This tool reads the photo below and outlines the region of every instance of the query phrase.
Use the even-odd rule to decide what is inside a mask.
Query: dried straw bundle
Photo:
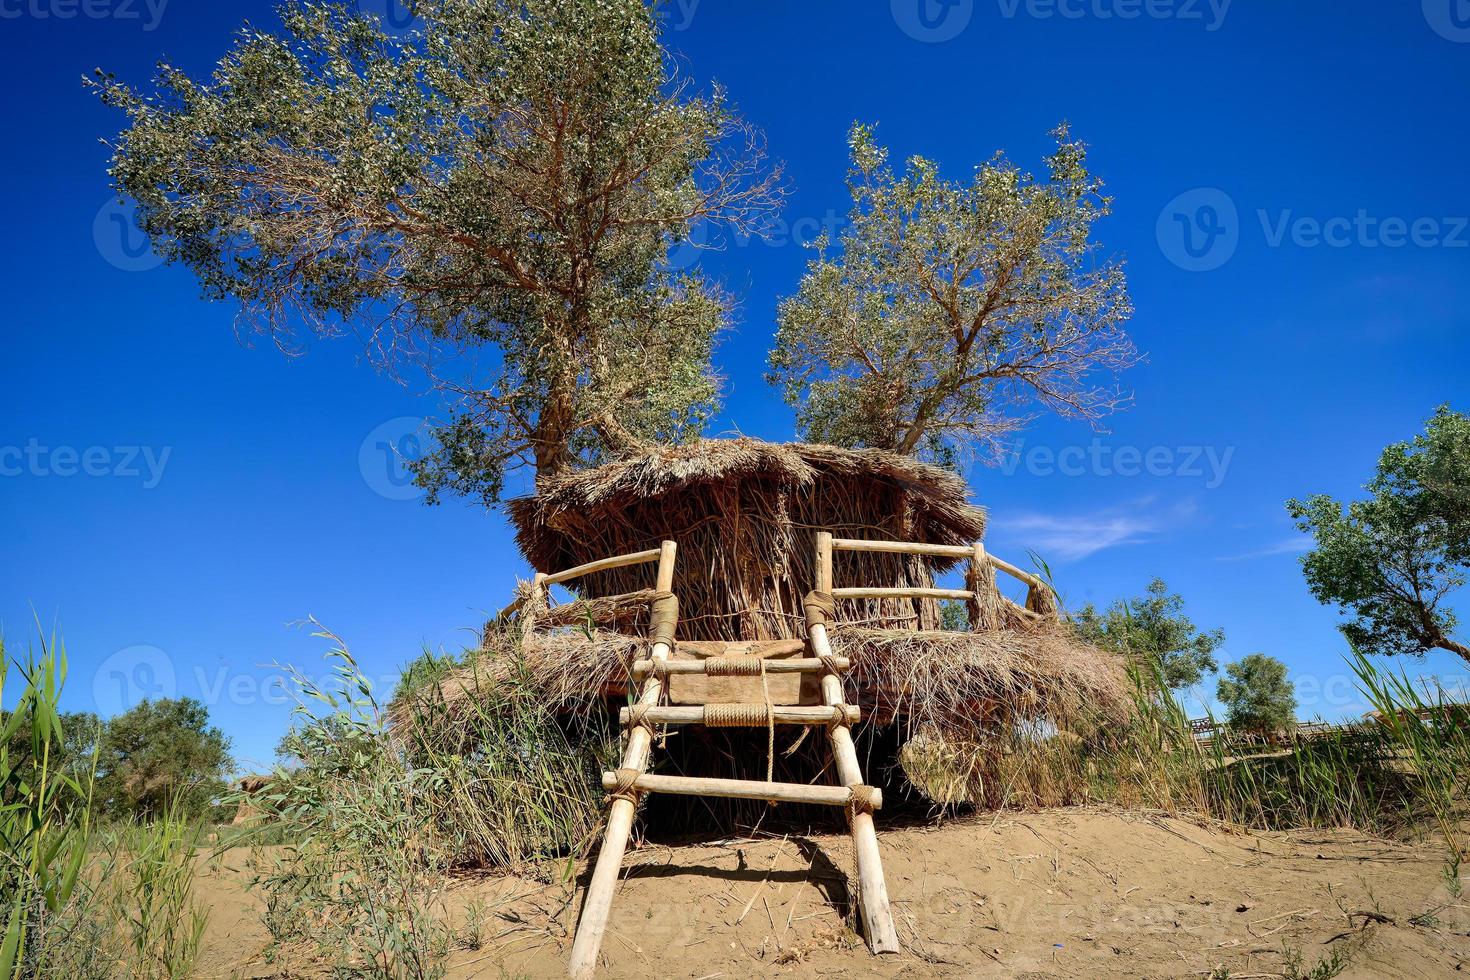
[[[1079,642],[1066,627],[1051,621],[1005,630],[979,633],[838,628],[832,634],[834,652],[853,661],[848,685],[877,724],[897,724],[905,734],[929,728],[971,741],[1019,723],[1045,721],[1063,729],[1123,720],[1130,704],[1129,684],[1122,660]]]
[[[866,726],[897,727],[903,736],[925,727],[971,740],[1019,722],[1048,722],[1062,729],[1123,719],[1130,703],[1129,686],[1121,659],[1081,643],[1061,624],[1045,623],[983,633],[869,629],[844,625],[832,631],[834,652],[853,661],[847,681],[850,701],[864,709]],[[604,712],[624,702],[632,661],[647,654],[647,642],[627,634],[601,629],[537,628],[525,634],[492,627],[486,631],[486,646],[468,662],[419,694],[440,704],[439,718],[466,717],[462,710],[496,688],[520,657],[545,703],[573,716]],[[405,717],[406,707],[395,705],[396,717]]]

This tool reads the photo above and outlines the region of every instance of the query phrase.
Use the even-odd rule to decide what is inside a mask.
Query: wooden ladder
[[[655,636],[649,657],[633,664],[633,678],[642,685],[636,703],[620,711],[620,723],[626,730],[626,744],[619,772],[603,774],[604,787],[612,793],[605,837],[587,891],[570,957],[569,972],[574,978],[590,978],[595,970],[639,795],[650,792],[842,806],[848,813],[859,878],[859,907],[868,944],[874,953],[898,952],[899,944],[890,911],[872,813],[882,805],[881,791],[865,784],[851,733],[861,713],[845,701],[842,678],[849,661],[833,657],[825,623],[809,620],[805,658],[765,661],[761,671],[773,674],[820,674],[822,705],[783,706],[742,704],[662,705],[670,674],[716,674],[724,659],[671,661],[672,646],[667,632]],[[706,724],[718,714],[721,726],[818,725],[826,726],[840,785],[828,786],[748,780],[653,775],[647,773],[653,725]],[[831,594],[831,536],[825,533],[818,535],[817,592]],[[657,592],[666,595],[671,588],[676,550],[674,542],[664,542],[659,553]]]

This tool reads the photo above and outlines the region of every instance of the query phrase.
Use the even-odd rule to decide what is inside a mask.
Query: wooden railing
[[[559,572],[550,574],[538,573],[534,576],[529,593],[518,597],[498,613],[496,619],[503,620],[524,610],[529,606],[533,610],[544,610],[549,603],[549,590],[551,586],[580,579],[595,573],[633,565],[658,563],[664,554],[663,547],[596,560]]]
[[[1058,614],[1054,593],[1041,578],[987,552],[982,542],[967,546],[893,541],[835,538],[828,531],[817,534],[817,581],[831,585],[833,555],[837,552],[862,552],[962,559],[968,559],[967,589],[951,589],[932,587],[830,587],[833,599],[896,599],[963,600],[969,604],[972,630],[1000,626],[996,615],[1000,610],[1025,620],[1053,618]],[[1000,592],[995,584],[995,571],[1003,572],[1027,585],[1026,605],[1018,604]]]

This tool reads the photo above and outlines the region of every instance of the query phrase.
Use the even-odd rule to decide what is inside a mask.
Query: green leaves
[[[1004,438],[1043,409],[1094,423],[1127,400],[1118,390],[1095,384],[1094,373],[1122,370],[1137,359],[1122,327],[1132,313],[1121,263],[1098,260],[1090,237],[1092,224],[1111,209],[1099,180],[1087,171],[1085,147],[1060,126],[1045,180],[1023,173],[1000,154],[978,169],[969,185],[944,181],[933,162],[913,156],[901,176],[892,171],[871,127],[857,123],[850,132],[852,209],[836,257],[828,257],[829,241],[821,241],[796,294],[783,302],[769,379],[796,408],[804,435],[814,440],[934,455],[965,448],[998,453]]]
[[[1293,684],[1287,679],[1287,668],[1281,661],[1262,653],[1253,653],[1225,667],[1226,676],[1217,684],[1217,698],[1227,708],[1227,720],[1233,729],[1248,732],[1269,733],[1289,729],[1295,721],[1296,701]]]
[[[641,0],[424,0],[417,29],[400,38],[386,34],[375,20],[339,3],[286,5],[281,37],[246,28],[209,79],[198,83],[166,64],[148,95],[99,74],[92,88],[130,119],[117,141],[111,173],[120,194],[137,200],[139,221],[161,255],[192,268],[207,297],[241,302],[249,326],[293,352],[308,338],[357,332],[381,366],[426,373],[446,399],[449,418],[418,474],[432,501],[440,490],[499,499],[507,470],[529,461],[545,476],[654,439],[679,439],[698,431],[713,411],[718,390],[709,357],[728,304],[696,275],[675,275],[666,265],[667,250],[699,221],[753,228],[780,195],[776,175],[766,171],[759,136],[737,118],[720,91],[696,95],[665,61],[652,13]]]
[[[1444,648],[1470,660],[1470,648],[1452,637],[1459,624],[1452,610],[1442,607],[1445,598],[1466,583],[1466,571],[1470,566],[1470,419],[1442,405],[1428,423],[1424,434],[1384,449],[1373,478],[1365,485],[1370,497],[1344,505],[1325,494],[1288,502],[1287,508],[1300,529],[1313,535],[1316,547],[1301,559],[1308,586],[1320,602],[1338,605],[1353,617],[1340,628],[1353,647],[1366,653],[1421,654],[1433,648]]]
[[[102,730],[99,747],[97,792],[99,805],[113,816],[153,818],[176,809],[181,819],[196,819],[227,788],[225,778],[232,766],[227,737],[216,727],[210,725],[207,707],[193,698],[146,700],[109,720]]]
[[[1101,613],[1089,602],[1072,621],[1082,638],[1102,648],[1126,655],[1135,663],[1155,664],[1165,686],[1175,689],[1193,686],[1218,668],[1214,653],[1224,642],[1224,630],[1201,631],[1185,613],[1183,596],[1170,592],[1162,579],[1153,579],[1144,595],[1130,600],[1118,600]]]

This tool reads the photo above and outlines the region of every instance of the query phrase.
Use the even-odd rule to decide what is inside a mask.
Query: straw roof
[[[534,496],[513,499],[508,505],[521,550],[537,569],[552,571],[571,563],[568,538],[606,515],[649,503],[659,498],[747,481],[766,484],[771,494],[802,493],[824,480],[840,481],[846,490],[900,493],[908,503],[913,539],[945,544],[967,544],[984,536],[986,511],[969,503],[967,481],[953,473],[902,455],[874,449],[851,450],[820,444],[796,443],[779,444],[743,437],[703,440],[680,446],[663,446],[592,469],[541,482]]]

